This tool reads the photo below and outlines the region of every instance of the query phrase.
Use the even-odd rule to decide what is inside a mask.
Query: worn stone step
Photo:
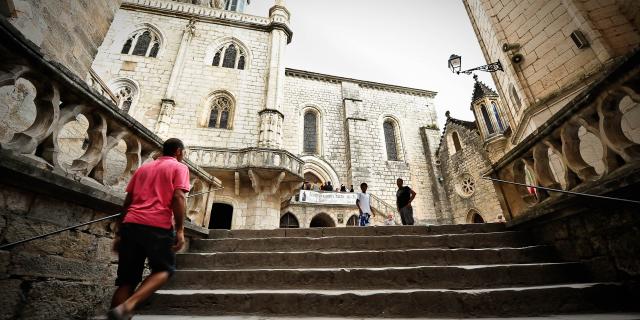
[[[254,251],[289,251],[312,250],[322,251],[341,250],[380,250],[403,249],[436,248],[480,248],[503,247],[514,247],[531,245],[532,241],[527,233],[515,231],[503,232],[454,234],[432,235],[395,235],[368,237],[364,236],[337,236],[317,238],[301,237],[252,238],[242,239],[229,238],[225,239],[210,239],[193,241],[190,247],[190,252],[231,252]]]
[[[282,316],[232,316],[228,315],[224,316],[187,316],[165,315],[140,315],[132,317],[135,320],[295,320],[364,320],[381,319],[378,317],[361,317],[356,319],[345,317],[304,317]],[[483,317],[482,320],[604,320],[636,320],[640,319],[640,313],[635,313],[631,312],[623,313],[612,312],[610,313],[569,314],[556,314],[537,317],[509,317],[489,318]],[[422,317],[417,318],[393,318],[396,320],[446,320],[442,318]],[[106,318],[95,318],[97,319],[107,319]],[[445,318],[449,320],[452,318]]]
[[[214,270],[178,270],[166,288],[171,289],[259,289],[263,288],[284,289],[338,289],[342,290],[357,289],[430,289],[437,288],[458,289],[489,288],[583,282],[589,280],[581,263],[542,263],[540,264],[525,264],[474,266],[427,266],[384,268],[350,268],[274,269]]]
[[[506,230],[505,225],[501,223],[487,223],[483,224],[469,224],[447,225],[419,226],[387,226],[365,227],[329,228],[315,228],[289,229],[285,228],[269,230],[210,230],[209,237],[212,239],[235,238],[261,238],[284,237],[313,237],[317,238],[331,236],[373,236],[396,235],[427,235],[450,234],[500,232]]]
[[[517,264],[522,263],[555,262],[556,260],[553,250],[547,246],[528,246],[530,247],[506,248],[460,249],[444,249],[440,248],[378,251],[371,250],[365,251],[324,252],[320,251],[285,252],[230,252],[208,253],[186,253],[177,255],[177,265],[179,269],[198,269],[202,270],[211,269],[265,268],[325,268],[340,267],[344,268],[365,267],[400,267],[430,265],[442,266],[451,265]]]
[[[522,316],[579,312],[601,312],[615,310],[623,310],[626,306],[626,291],[618,284],[598,283],[583,283],[578,284],[473,290],[417,289],[399,290],[164,290],[158,291],[140,312],[162,315],[222,315],[229,314],[312,316],[393,317],[459,317]]]

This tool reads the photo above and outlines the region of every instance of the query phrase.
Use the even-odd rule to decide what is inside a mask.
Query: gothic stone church
[[[439,139],[434,102],[436,92],[290,69],[285,66],[287,46],[292,40],[289,11],[282,1],[277,1],[266,17],[243,14],[247,0],[203,1],[195,4],[168,0],[125,0],[117,14],[93,64],[93,70],[117,96],[120,108],[163,138],[180,137],[189,146],[188,159],[222,181],[224,189],[217,191],[205,201],[194,200],[190,207],[206,213],[199,222],[210,227],[260,229],[285,227],[346,226],[358,212],[353,204],[298,202],[295,196],[304,180],[317,183],[331,182],[334,187],[353,185],[358,192],[360,183],[366,182],[374,197],[374,211],[381,213],[375,223],[382,223],[382,216],[395,211],[396,178],[401,178],[418,193],[413,206],[417,224],[450,222],[452,218],[443,216],[443,193],[438,191],[435,154]],[[196,180],[192,192],[208,191],[201,189]]]

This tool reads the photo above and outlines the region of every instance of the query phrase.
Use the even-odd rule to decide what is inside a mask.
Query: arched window
[[[318,154],[318,117],[316,112],[309,110],[304,113],[304,117],[303,142],[303,152],[311,154]]]
[[[280,228],[299,228],[299,223],[297,219],[292,213],[288,212],[280,218]]]
[[[244,70],[246,66],[247,60],[246,54],[242,48],[238,44],[230,43],[225,45],[218,49],[213,57],[212,66],[219,66],[227,68],[231,68],[235,69]]]
[[[231,99],[225,96],[218,96],[213,99],[210,106],[210,112],[208,124],[208,128],[213,128],[230,129],[231,119],[233,112],[234,107]]]
[[[346,224],[346,226],[358,226],[359,224],[359,220],[357,215],[352,215],[348,220]]]
[[[511,84],[509,89],[512,102],[516,108],[516,110],[518,110],[522,107],[522,103],[516,90],[514,86]]]
[[[110,86],[117,99],[117,107],[127,113],[130,113],[134,106],[137,99],[138,91],[137,85],[131,80],[125,78],[114,81]]]
[[[498,108],[496,103],[492,101],[491,103],[495,118],[500,132],[503,132],[505,129],[501,120],[501,119]]]
[[[390,161],[399,161],[398,142],[398,138],[396,134],[396,127],[393,121],[387,119],[383,124],[383,129],[384,133],[386,150],[387,154],[387,159]]]
[[[487,111],[486,107],[483,103],[481,106],[481,112],[486,125],[487,129],[489,135],[493,134],[495,131],[489,115]]]
[[[457,132],[453,132],[452,134],[452,138],[455,152],[462,150],[462,149],[459,137]]]
[[[121,51],[122,54],[128,54],[140,56],[151,57],[156,57],[159,51],[160,45],[160,37],[154,32],[149,29],[142,29],[132,34],[125,42]]]

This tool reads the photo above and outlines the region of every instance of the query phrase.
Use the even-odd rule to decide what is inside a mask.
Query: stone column
[[[169,82],[165,92],[155,130],[158,135],[163,138],[169,138],[167,136],[170,126],[170,122],[174,113],[175,106],[174,93],[181,75],[184,65],[185,58],[187,54],[191,40],[195,35],[195,26],[196,20],[192,19],[188,23],[185,28],[171,74]]]
[[[270,9],[270,15],[272,31],[271,32],[269,54],[269,71],[268,75],[266,96],[264,109],[259,113],[260,117],[260,132],[258,146],[266,148],[280,148],[282,144],[282,125],[284,118],[282,111],[282,107],[284,99],[284,84],[285,78],[284,57],[286,46],[290,40],[290,32],[288,26],[290,15],[282,0],[278,0],[274,6]]]
[[[364,117],[363,104],[360,95],[360,89],[359,84],[342,81],[342,93],[345,121],[347,149],[348,179],[347,184],[357,185],[363,181],[371,181],[370,176],[369,166],[363,163],[357,161],[364,155],[371,150],[367,143],[370,139],[366,138],[371,136],[368,120]]]

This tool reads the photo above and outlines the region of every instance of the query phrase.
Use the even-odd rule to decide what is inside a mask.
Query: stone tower
[[[501,61],[505,71],[492,74],[500,96],[505,97],[505,113],[512,125],[511,143],[515,145],[544,123],[572,98],[585,89],[617,59],[626,55],[639,45],[640,39],[638,26],[640,2],[620,0],[603,1],[599,0],[556,0],[525,2],[514,0],[464,0],[464,4],[484,55],[487,62]]]
[[[495,162],[504,155],[507,142],[505,135],[508,132],[509,124],[504,116],[503,106],[497,93],[480,81],[474,76],[475,81],[472,98],[471,107],[476,119],[477,127],[484,145],[484,149],[486,150],[491,162]]]

